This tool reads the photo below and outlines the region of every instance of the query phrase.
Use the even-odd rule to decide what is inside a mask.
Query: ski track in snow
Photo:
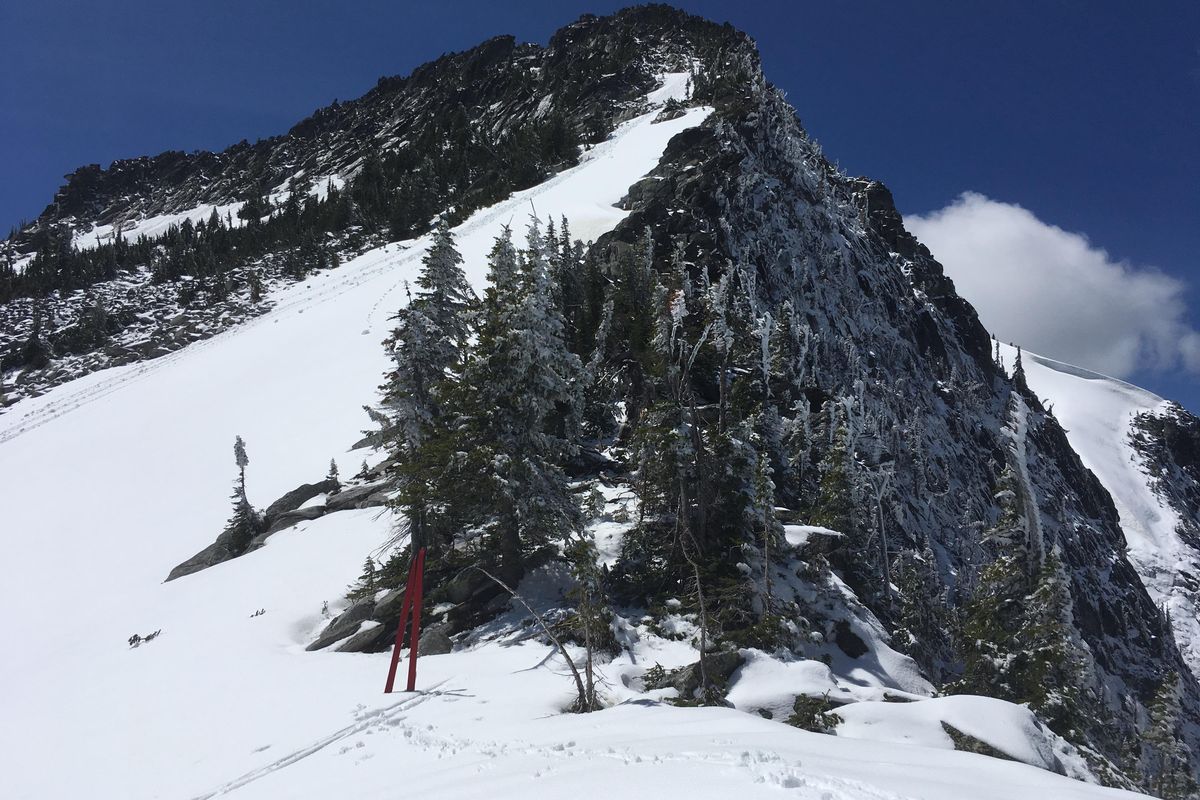
[[[766,750],[738,749],[734,741],[718,742],[730,749],[717,752],[695,749],[666,753],[645,754],[626,747],[591,748],[580,746],[574,739],[546,746],[520,740],[502,741],[439,734],[434,726],[409,722],[408,712],[427,702],[453,693],[440,691],[447,678],[415,696],[389,706],[362,712],[355,723],[223,785],[214,791],[194,796],[191,800],[205,800],[230,794],[274,773],[294,765],[334,744],[362,734],[398,732],[408,744],[426,752],[437,752],[437,758],[458,757],[480,762],[497,759],[533,760],[542,764],[532,772],[534,778],[547,777],[563,766],[564,762],[597,761],[617,763],[621,766],[678,764],[690,767],[711,767],[749,779],[751,784],[805,791],[793,796],[818,800],[902,800],[901,795],[872,787],[862,782],[816,775],[804,769],[802,763]],[[484,767],[477,767],[476,772],[486,771]]]
[[[226,794],[243,787],[272,773],[292,765],[322,750],[330,745],[381,724],[395,726],[404,718],[398,715],[419,705],[440,693],[436,690],[446,682],[442,681],[430,688],[421,692],[413,697],[406,698],[392,705],[368,711],[362,714],[359,721],[263,767],[248,773],[208,793],[196,796],[192,800],[208,800],[213,797]]]

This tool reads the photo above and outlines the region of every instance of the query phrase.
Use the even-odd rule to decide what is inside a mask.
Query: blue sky
[[[1050,355],[1123,376],[1200,410],[1200,227],[1200,3],[1162,0],[1138,8],[1110,0],[1051,0],[1001,3],[863,2],[684,2],[680,6],[747,31],[759,42],[768,79],[785,90],[807,127],[845,171],[883,179],[952,274],[1002,338],[1023,339]],[[0,4],[0,29],[7,33],[0,55],[0,223],[5,229],[41,212],[64,174],[78,165],[174,149],[210,149],[280,133],[318,107],[365,93],[381,75],[401,74],[442,52],[463,49],[500,32],[543,43],[553,30],[584,12],[607,13],[625,4],[606,2],[300,2],[65,2]]]

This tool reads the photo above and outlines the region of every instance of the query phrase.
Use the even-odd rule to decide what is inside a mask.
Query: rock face
[[[263,536],[256,540],[257,546],[261,546],[266,537],[272,534],[301,522],[313,520],[325,515],[328,510],[327,506],[318,504],[281,513],[273,519],[267,531]]]
[[[262,547],[271,535],[302,522],[319,518],[329,513],[350,508],[360,508],[383,505],[386,501],[385,483],[380,481],[352,487],[331,495],[326,505],[299,506],[319,495],[334,492],[339,486],[336,481],[327,479],[320,482],[302,485],[288,492],[269,505],[262,517],[265,530],[253,538],[244,551],[238,551],[233,545],[233,537],[227,532],[221,534],[214,543],[172,569],[168,576],[168,581],[206,569]]]
[[[293,511],[320,494],[329,494],[336,491],[339,487],[338,481],[327,479],[318,483],[304,484],[285,494],[269,505],[264,514],[268,525],[270,525],[283,513]]]
[[[1200,609],[1200,419],[1177,404],[1168,404],[1158,412],[1141,414],[1132,421],[1130,437],[1133,448],[1141,457],[1141,466],[1149,486],[1164,507],[1173,513],[1174,534],[1159,545],[1162,549],[1150,579],[1158,579],[1159,602],[1167,608],[1177,641],[1194,673],[1200,676],[1200,623],[1195,610]]]
[[[1099,695],[1112,724],[1094,727],[1092,745],[1119,759],[1122,739],[1136,739],[1156,687],[1176,670],[1183,674],[1183,703],[1193,717],[1200,713],[1200,689],[1180,658],[1173,636],[1126,557],[1124,538],[1111,497],[1075,455],[1055,418],[992,360],[989,335],[928,250],[907,233],[887,189],[875,181],[841,175],[825,158],[780,93],[766,84],[751,41],[729,49],[722,77],[734,86],[705,124],[673,138],[656,171],[632,188],[623,205],[630,213],[618,227],[595,242],[591,254],[603,263],[618,264],[650,231],[656,255],[679,252],[694,282],[705,279],[714,286],[722,275],[753,288],[748,314],[778,319],[791,308],[802,330],[795,368],[802,391],[774,399],[788,416],[781,423],[803,429],[806,414],[833,405],[850,430],[860,425],[868,447],[895,470],[888,550],[932,550],[946,590],[959,601],[968,596],[972,578],[996,556],[982,532],[999,517],[995,488],[1005,468],[1019,473],[1030,546],[1038,559],[1055,552],[1065,566],[1076,639],[1086,655],[1089,687]],[[841,569],[862,556],[840,548],[828,556]],[[1200,729],[1184,732],[1194,753],[1200,753]],[[672,268],[665,254],[656,266],[661,274]],[[883,619],[887,608],[872,608]]]
[[[224,531],[215,542],[172,569],[166,580],[170,581],[205,569],[236,557],[241,554],[233,548],[233,534]]]

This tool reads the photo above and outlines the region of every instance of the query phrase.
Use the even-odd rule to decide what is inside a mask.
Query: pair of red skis
[[[416,667],[420,634],[420,626],[423,592],[423,573],[426,549],[420,548],[413,560],[410,568],[393,652],[385,689],[385,693],[392,693],[404,638],[405,629],[411,618],[409,663],[406,692],[415,692]]]

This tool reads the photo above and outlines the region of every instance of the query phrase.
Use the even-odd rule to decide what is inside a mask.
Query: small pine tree
[[[817,523],[848,536],[852,535],[856,529],[857,509],[851,483],[850,473],[852,465],[847,443],[848,433],[845,425],[839,425],[835,430],[833,443],[827,452],[820,466],[819,493],[814,518]]]
[[[565,553],[578,584],[568,595],[575,604],[574,626],[581,636],[585,647],[584,677],[585,693],[576,711],[589,711],[600,708],[596,690],[595,669],[596,654],[612,639],[611,626],[611,612],[604,600],[602,585],[602,577],[598,563],[598,552],[594,543],[590,538],[579,536],[568,545]]]
[[[1185,719],[1180,699],[1178,673],[1170,672],[1160,685],[1149,709],[1149,725],[1143,735],[1145,743],[1151,746],[1151,770],[1149,778],[1149,787],[1156,795],[1164,800],[1184,800],[1195,797],[1198,787],[1186,745],[1181,739],[1180,728]]]
[[[238,468],[238,478],[231,498],[234,508],[233,513],[225,528],[224,533],[229,539],[229,548],[233,555],[241,555],[248,549],[253,538],[261,531],[262,519],[247,500],[245,470],[249,462],[244,441],[237,435],[234,447],[235,462]]]
[[[239,434],[235,439],[234,452],[236,464],[239,470],[239,489],[243,496],[245,495],[245,470],[249,463],[249,459],[247,453],[244,441]]]
[[[369,556],[365,559],[362,571],[357,581],[348,589],[346,597],[353,602],[363,598],[372,597],[381,587],[381,571],[374,561]]]
[[[331,459],[328,473],[326,477],[326,481],[333,482],[333,488],[330,493],[332,494],[340,491],[341,487],[339,472],[335,459]]]

